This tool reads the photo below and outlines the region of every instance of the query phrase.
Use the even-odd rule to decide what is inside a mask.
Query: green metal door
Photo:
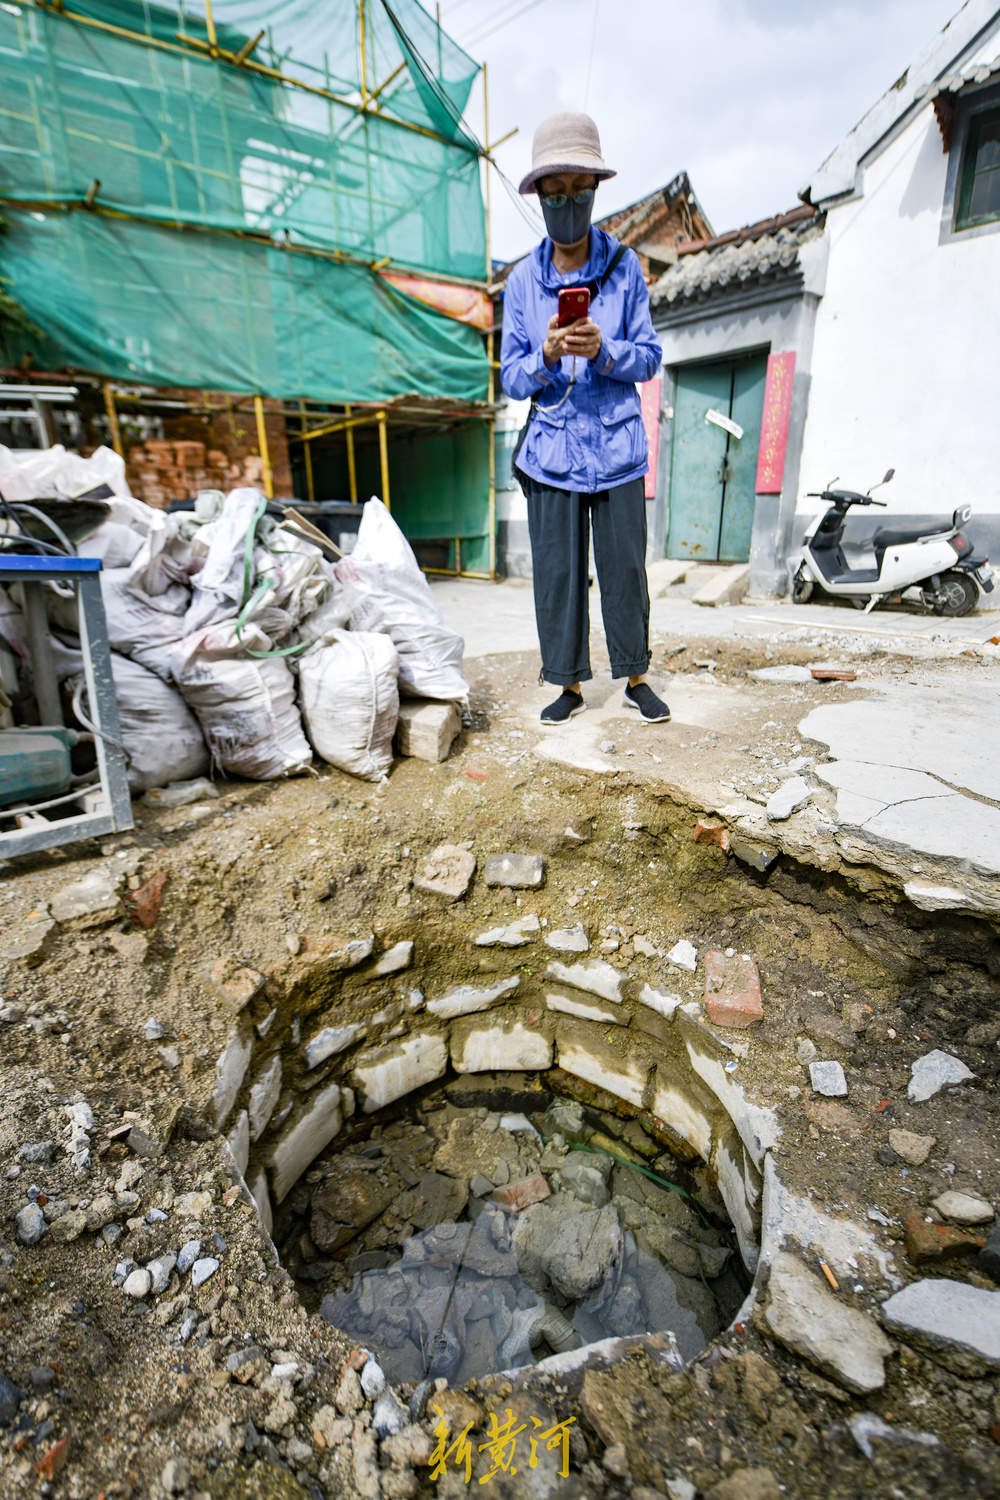
[[[748,560],[754,508],[754,490],[767,362],[766,354],[734,360],[682,366],[678,373],[671,458],[670,511],[667,552],[670,557],[739,562]],[[743,429],[740,438],[705,417],[712,411]]]

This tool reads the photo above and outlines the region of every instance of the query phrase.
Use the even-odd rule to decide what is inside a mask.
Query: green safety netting
[[[214,59],[196,46],[209,38],[204,8],[134,0],[71,0],[62,15],[24,0],[0,5],[0,196],[10,228],[0,243],[0,275],[49,340],[48,357],[117,377],[338,401],[379,400],[405,392],[480,400],[486,393],[487,367],[481,341],[472,330],[387,287],[370,267],[381,260],[426,274],[482,281],[486,265],[479,148],[460,122],[477,67],[413,0],[213,0],[216,41],[236,54],[265,29],[249,56],[284,79]],[[378,114],[355,107],[382,86]]]

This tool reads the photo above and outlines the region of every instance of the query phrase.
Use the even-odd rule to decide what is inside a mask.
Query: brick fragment
[[[696,842],[704,842],[714,844],[724,851],[728,850],[730,842],[728,828],[724,825],[707,823],[697,820],[692,838]]]
[[[918,1210],[908,1216],[904,1226],[907,1257],[915,1265],[976,1255],[985,1243],[985,1237],[965,1231],[954,1226],[927,1221]]]
[[[540,1174],[535,1175],[495,1189],[492,1194],[492,1199],[508,1212],[518,1212],[550,1196],[550,1188],[544,1176]]]
[[[708,950],[705,954],[705,1007],[711,1023],[724,1028],[745,1028],[763,1020],[763,1011],[758,970],[753,960],[743,954],[728,956],[720,950]]]

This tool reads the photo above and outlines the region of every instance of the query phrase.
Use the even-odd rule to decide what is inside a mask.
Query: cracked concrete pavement
[[[1000,704],[995,685],[1000,658],[1000,611],[983,611],[955,621],[908,609],[882,609],[865,616],[837,605],[796,606],[776,600],[706,610],[675,589],[657,589],[655,564],[651,578],[652,682],[668,697],[673,717],[670,725],[646,726],[622,707],[621,687],[607,673],[597,587],[592,598],[594,679],[584,687],[589,711],[558,730],[541,730],[536,716],[553,691],[535,680],[537,650],[530,583],[516,579],[494,584],[463,580],[434,580],[434,594],[447,620],[466,640],[467,676],[503,677],[507,708],[540,758],[601,777],[627,776],[654,784],[725,821],[730,830],[824,867],[873,864],[894,877],[917,907],[1000,912]],[[814,683],[757,683],[740,672],[720,681],[708,660],[703,671],[670,673],[687,638],[742,646],[777,666],[792,651],[857,670],[858,681],[831,688]],[[753,771],[771,748],[780,779],[805,774],[811,793],[809,803],[781,822],[768,819]],[[502,673],[501,664],[512,652],[529,658]]]

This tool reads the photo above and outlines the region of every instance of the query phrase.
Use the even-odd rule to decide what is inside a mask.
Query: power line
[[[593,62],[597,32],[598,15],[600,0],[594,0],[592,23],[592,30],[589,53],[584,98],[584,110],[588,107]]]
[[[528,3],[493,25],[488,25],[486,30],[472,36],[462,44],[466,50],[471,46],[478,46],[484,41],[538,5],[542,3],[542,0],[528,0]]]

